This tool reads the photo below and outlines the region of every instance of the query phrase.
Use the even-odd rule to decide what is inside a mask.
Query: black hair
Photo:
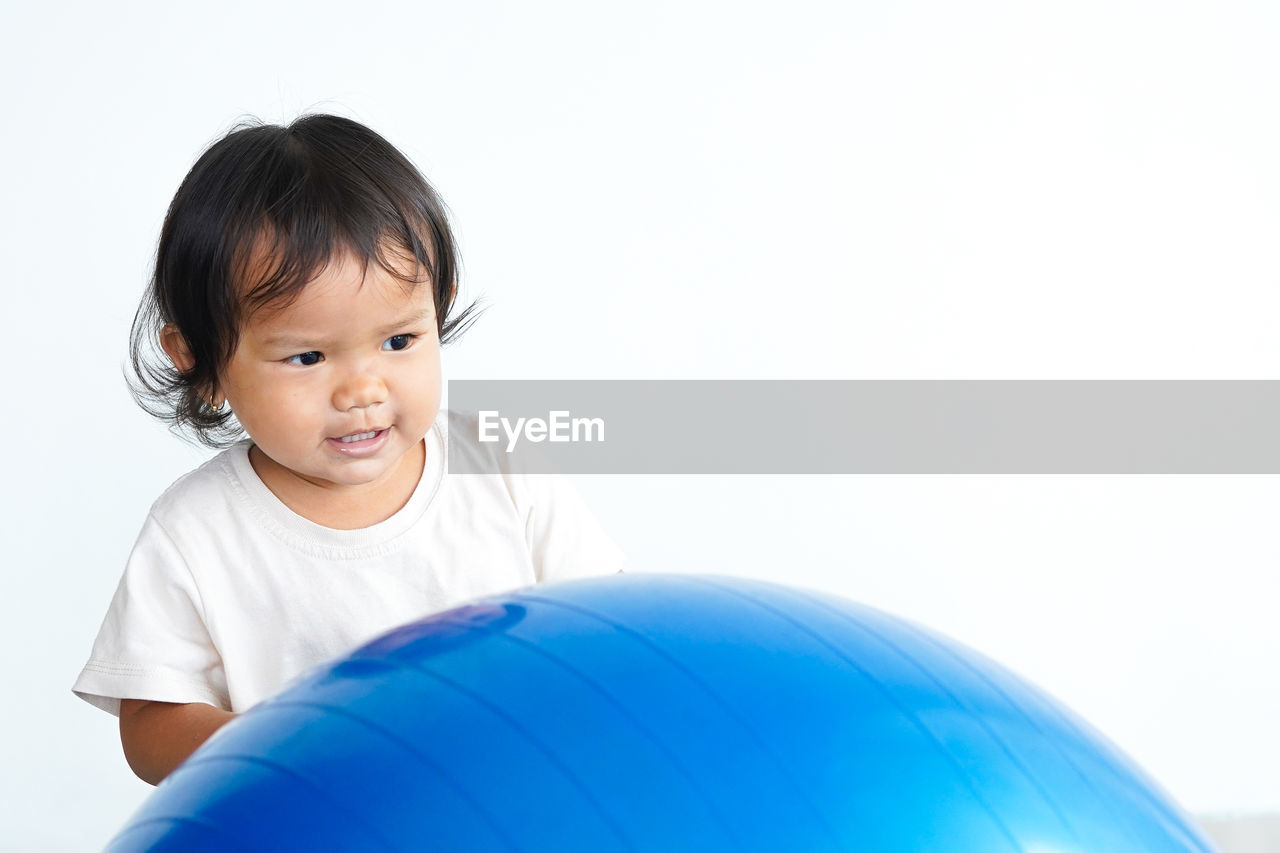
[[[441,345],[453,341],[475,318],[475,302],[453,317],[460,261],[444,203],[416,167],[383,137],[356,121],[335,115],[310,114],[281,127],[253,119],[241,122],[202,153],[182,182],[169,207],[158,242],[153,273],[130,332],[131,392],[142,409],[213,448],[225,447],[243,437],[243,430],[227,407],[216,412],[205,398],[216,388],[219,374],[236,350],[241,323],[257,308],[288,303],[339,253],[350,252],[367,268],[371,260],[409,287],[419,284],[418,271],[407,277],[388,256],[388,251],[410,254],[431,284]],[[195,364],[180,372],[159,348],[158,332],[168,322],[180,329]]]

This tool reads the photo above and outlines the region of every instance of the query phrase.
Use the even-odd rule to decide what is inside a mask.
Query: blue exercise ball
[[[159,786],[107,849],[125,851],[557,851],[943,851],[955,853],[1212,850],[1210,844],[1164,793],[1106,740],[1052,699],[984,657],[908,622],[837,597],[756,581],[719,576],[623,575],[540,586],[492,597],[406,625],[311,673],[227,725]]]

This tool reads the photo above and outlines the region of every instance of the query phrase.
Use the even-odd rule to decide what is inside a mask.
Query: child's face
[[[262,453],[273,462],[314,485],[325,487],[377,487],[398,477],[439,412],[441,380],[439,342],[431,286],[426,282],[409,289],[373,262],[363,283],[359,261],[349,258],[337,259],[286,308],[260,310],[241,327],[237,349],[220,377],[220,386],[237,418]]]

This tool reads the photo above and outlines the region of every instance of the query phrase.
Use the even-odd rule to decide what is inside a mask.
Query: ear
[[[160,342],[163,349],[180,373],[188,373],[194,366],[194,359],[186,342],[178,327],[171,322],[163,326],[160,332]]]
[[[179,372],[183,374],[187,373],[195,366],[195,360],[186,341],[179,328],[171,322],[163,326],[160,332],[160,340],[161,346]],[[210,394],[207,400],[211,406],[214,405],[214,395]]]

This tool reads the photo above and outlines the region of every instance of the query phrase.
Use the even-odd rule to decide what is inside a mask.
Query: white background
[[[3,244],[4,463],[0,777],[0,849],[79,850],[101,846],[149,790],[124,765],[113,719],[70,694],[147,507],[167,484],[208,455],[174,439],[133,405],[120,378],[128,330],[168,201],[198,153],[243,115],[286,122],[305,110],[336,111],[369,124],[412,157],[451,205],[465,263],[464,298],[482,297],[490,309],[445,359],[452,378],[1277,378],[1280,12],[1265,2],[936,3],[379,3],[59,4],[6,8],[0,65],[5,93]],[[727,572],[816,587],[879,605],[960,638],[1050,689],[1128,751],[1193,813],[1280,811],[1280,630],[1275,625],[1278,480],[1258,477],[896,477],[580,478],[575,481],[639,571]]]

